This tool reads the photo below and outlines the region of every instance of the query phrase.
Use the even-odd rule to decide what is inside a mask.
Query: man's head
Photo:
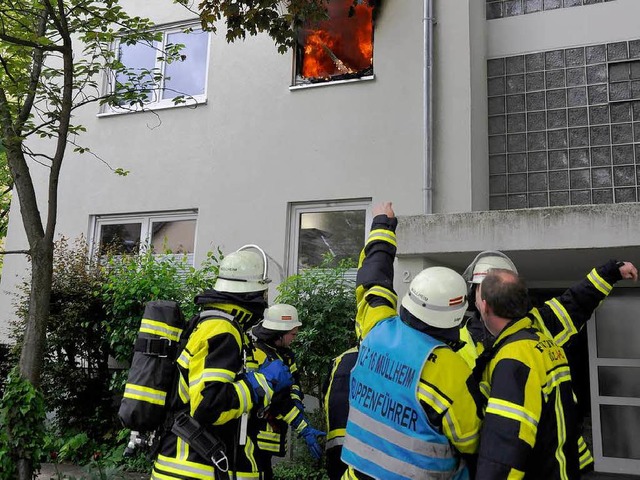
[[[475,304],[486,327],[492,335],[497,336],[510,321],[524,317],[529,309],[529,299],[526,285],[515,272],[505,269],[490,269],[476,291]]]
[[[236,251],[224,257],[221,262],[219,268],[219,274],[213,289],[219,292],[236,293],[266,292],[268,289],[268,284],[271,280],[267,278],[267,270],[268,264],[265,252],[259,247],[255,245],[245,245]]]
[[[402,307],[422,322],[433,327],[446,329],[458,327],[462,321],[467,307],[467,290],[465,281],[458,273],[451,269],[444,267],[430,267],[419,273],[412,281],[407,292],[402,301]]]

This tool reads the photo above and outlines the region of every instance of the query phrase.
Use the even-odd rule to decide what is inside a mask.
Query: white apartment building
[[[213,248],[228,252],[248,243],[260,244],[271,257],[270,275],[275,284],[331,251],[340,257],[355,257],[364,243],[372,203],[391,199],[400,218],[396,288],[401,295],[414,275],[427,265],[446,265],[461,272],[480,250],[497,249],[509,254],[537,296],[553,295],[584,277],[591,268],[613,258],[640,263],[640,28],[639,0],[382,0],[374,12],[362,3],[348,22],[343,15],[351,0],[333,0],[336,17],[315,31],[304,31],[297,50],[280,55],[266,34],[228,45],[223,36],[199,32],[198,20],[171,1],[126,0],[129,12],[150,17],[165,34],[165,41],[185,43],[186,63],[168,65],[168,91],[151,94],[145,113],[84,107],[76,120],[88,128],[80,141],[112,166],[131,171],[127,178],[114,175],[101,161],[70,153],[61,172],[58,233],[72,238],[85,234],[95,245],[115,241],[125,250],[150,243],[188,252],[196,264]],[[622,281],[592,318],[575,351],[584,369],[584,397],[590,408],[597,471],[638,473],[640,465],[640,337],[640,290]],[[26,273],[27,259],[9,255],[5,260],[0,289],[0,329],[13,316],[11,294]],[[13,203],[6,249],[15,250],[27,248],[16,201]],[[123,47],[120,52],[125,63],[148,65],[156,59],[142,48]],[[192,95],[187,105],[173,107],[169,98],[175,89]],[[194,34],[180,33],[192,23]]]

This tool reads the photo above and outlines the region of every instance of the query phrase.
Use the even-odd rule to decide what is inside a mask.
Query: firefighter
[[[348,414],[350,372],[354,368],[358,353],[358,346],[351,348],[332,360],[329,376],[323,386],[323,406],[327,431],[327,439],[325,447],[327,473],[330,480],[337,480],[341,478],[348,466],[341,459],[342,447],[344,443]]]
[[[314,429],[306,419],[303,402],[304,396],[300,386],[300,378],[291,344],[297,335],[298,329],[302,324],[299,319],[297,309],[289,304],[275,304],[265,310],[263,320],[251,330],[254,349],[254,358],[258,365],[271,361],[280,360],[288,367],[293,376],[294,382],[292,386],[279,392],[274,396],[268,409],[259,409],[251,415],[249,426],[249,435],[254,438],[257,446],[256,455],[259,468],[264,474],[265,480],[271,480],[273,476],[271,461],[273,456],[283,457],[287,449],[286,439],[289,425],[305,440],[312,456],[316,459],[321,458],[322,450],[317,437],[324,436],[324,432]]]
[[[528,314],[536,328],[552,339],[558,346],[566,348],[569,342],[584,326],[600,303],[608,296],[616,282],[622,279],[638,280],[637,268],[632,263],[611,260],[606,263],[591,270],[587,277],[571,287],[561,295],[545,302],[542,306],[529,309]],[[461,338],[466,344],[459,352],[473,369],[477,357],[487,348],[492,345],[495,339],[486,329],[475,306],[471,301],[467,321],[461,332]],[[480,253],[467,268],[463,275],[470,284],[469,298],[474,300],[478,288],[491,269],[504,269],[517,273],[516,265],[500,251],[486,251]],[[583,473],[592,469],[594,461],[585,439],[581,435],[578,440],[580,456],[580,467]],[[582,419],[577,416],[577,420],[581,425]]]
[[[465,281],[459,274],[445,267],[431,267],[420,272],[412,281],[400,307],[400,314],[396,314],[397,296],[393,289],[393,263],[396,250],[395,230],[397,222],[390,202],[373,208],[374,218],[370,233],[360,258],[356,289],[357,305],[356,328],[362,339],[356,364],[351,374],[349,394],[349,412],[342,458],[349,466],[343,477],[347,479],[369,478],[400,479],[428,478],[435,473],[440,478],[469,479],[469,471],[460,454],[474,454],[477,448],[480,420],[477,416],[475,402],[466,383],[473,380],[470,368],[454,350],[460,346],[458,327],[461,323],[467,306]]]
[[[522,478],[576,479],[580,477],[579,437],[576,400],[573,391],[569,366],[563,349],[550,337],[536,328],[534,318],[528,314],[529,302],[526,286],[514,271],[504,269],[491,269],[477,289],[475,303],[485,327],[496,338],[494,344],[478,358],[476,368],[482,374],[480,388],[487,398],[486,410],[482,428],[476,480],[493,479]]]
[[[177,397],[173,410],[174,414],[185,411],[211,434],[225,445],[226,458],[215,467],[213,461],[198,454],[193,447],[182,438],[169,431],[162,438],[151,479],[214,479],[259,480],[263,477],[254,458],[255,444],[246,434],[247,414],[255,409],[266,407],[275,393],[290,386],[294,379],[282,361],[265,362],[258,370],[247,371],[247,365],[253,364],[252,353],[246,331],[260,320],[267,305],[268,284],[266,255],[258,246],[248,245],[224,257],[220,264],[219,275],[212,290],[206,290],[194,299],[203,309],[199,323],[190,336],[177,362],[180,373],[177,388]]]
[[[638,280],[637,268],[630,262],[611,260],[600,266],[592,269],[584,279],[568,289],[561,295],[548,301],[542,307],[532,308],[529,312],[535,320],[537,327],[548,336],[552,337],[559,346],[565,346],[584,326],[600,303],[609,295],[616,282],[622,279]],[[490,269],[495,268],[505,269],[518,273],[515,264],[500,251],[484,251],[479,254],[467,268],[463,275],[470,285],[469,298],[475,298],[475,291]],[[472,367],[476,357],[489,345],[493,342],[493,337],[487,333],[473,304],[469,306],[469,318],[461,331],[461,337],[470,345],[461,351]]]

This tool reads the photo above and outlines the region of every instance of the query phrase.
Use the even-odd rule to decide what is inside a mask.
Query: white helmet
[[[263,327],[271,330],[287,332],[302,325],[298,318],[298,313],[296,308],[291,305],[285,304],[276,304],[271,306],[264,311],[264,320],[261,322]]]
[[[408,293],[404,297],[401,305],[417,318],[428,325],[439,328],[451,328],[459,326],[463,319],[467,306],[467,287],[463,278],[455,271],[446,267],[430,267],[419,273],[411,282]]]
[[[474,284],[481,284],[490,269],[504,269],[509,270],[517,274],[518,273],[514,263],[504,254],[498,251],[484,251],[477,255],[473,262],[468,266],[463,275],[468,282]]]
[[[222,259],[219,268],[219,274],[215,284],[214,289],[220,292],[237,293],[242,293],[263,291],[268,289],[268,284],[271,280],[267,278],[267,258],[265,252],[259,247],[255,245],[245,245]],[[254,249],[258,251],[248,250]]]

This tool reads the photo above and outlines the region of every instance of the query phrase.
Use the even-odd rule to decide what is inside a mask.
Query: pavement
[[[87,478],[100,478],[88,473],[86,467],[79,467],[75,465],[65,464],[59,464],[57,470],[58,474],[56,474],[56,466],[53,464],[42,464],[40,473],[35,480],[70,480],[72,479],[79,480]],[[582,477],[585,480],[640,480],[640,476],[632,475],[611,474],[596,472],[592,472]],[[151,474],[147,473],[133,473],[129,472],[116,476],[106,476],[111,480],[148,480]]]
[[[43,463],[41,467],[40,473],[36,476],[36,480],[78,480],[99,478],[99,473],[96,468],[82,467],[71,464],[59,464]],[[105,478],[112,480],[149,480],[151,473],[136,473],[130,472],[122,473],[118,472],[116,473],[105,471]]]

